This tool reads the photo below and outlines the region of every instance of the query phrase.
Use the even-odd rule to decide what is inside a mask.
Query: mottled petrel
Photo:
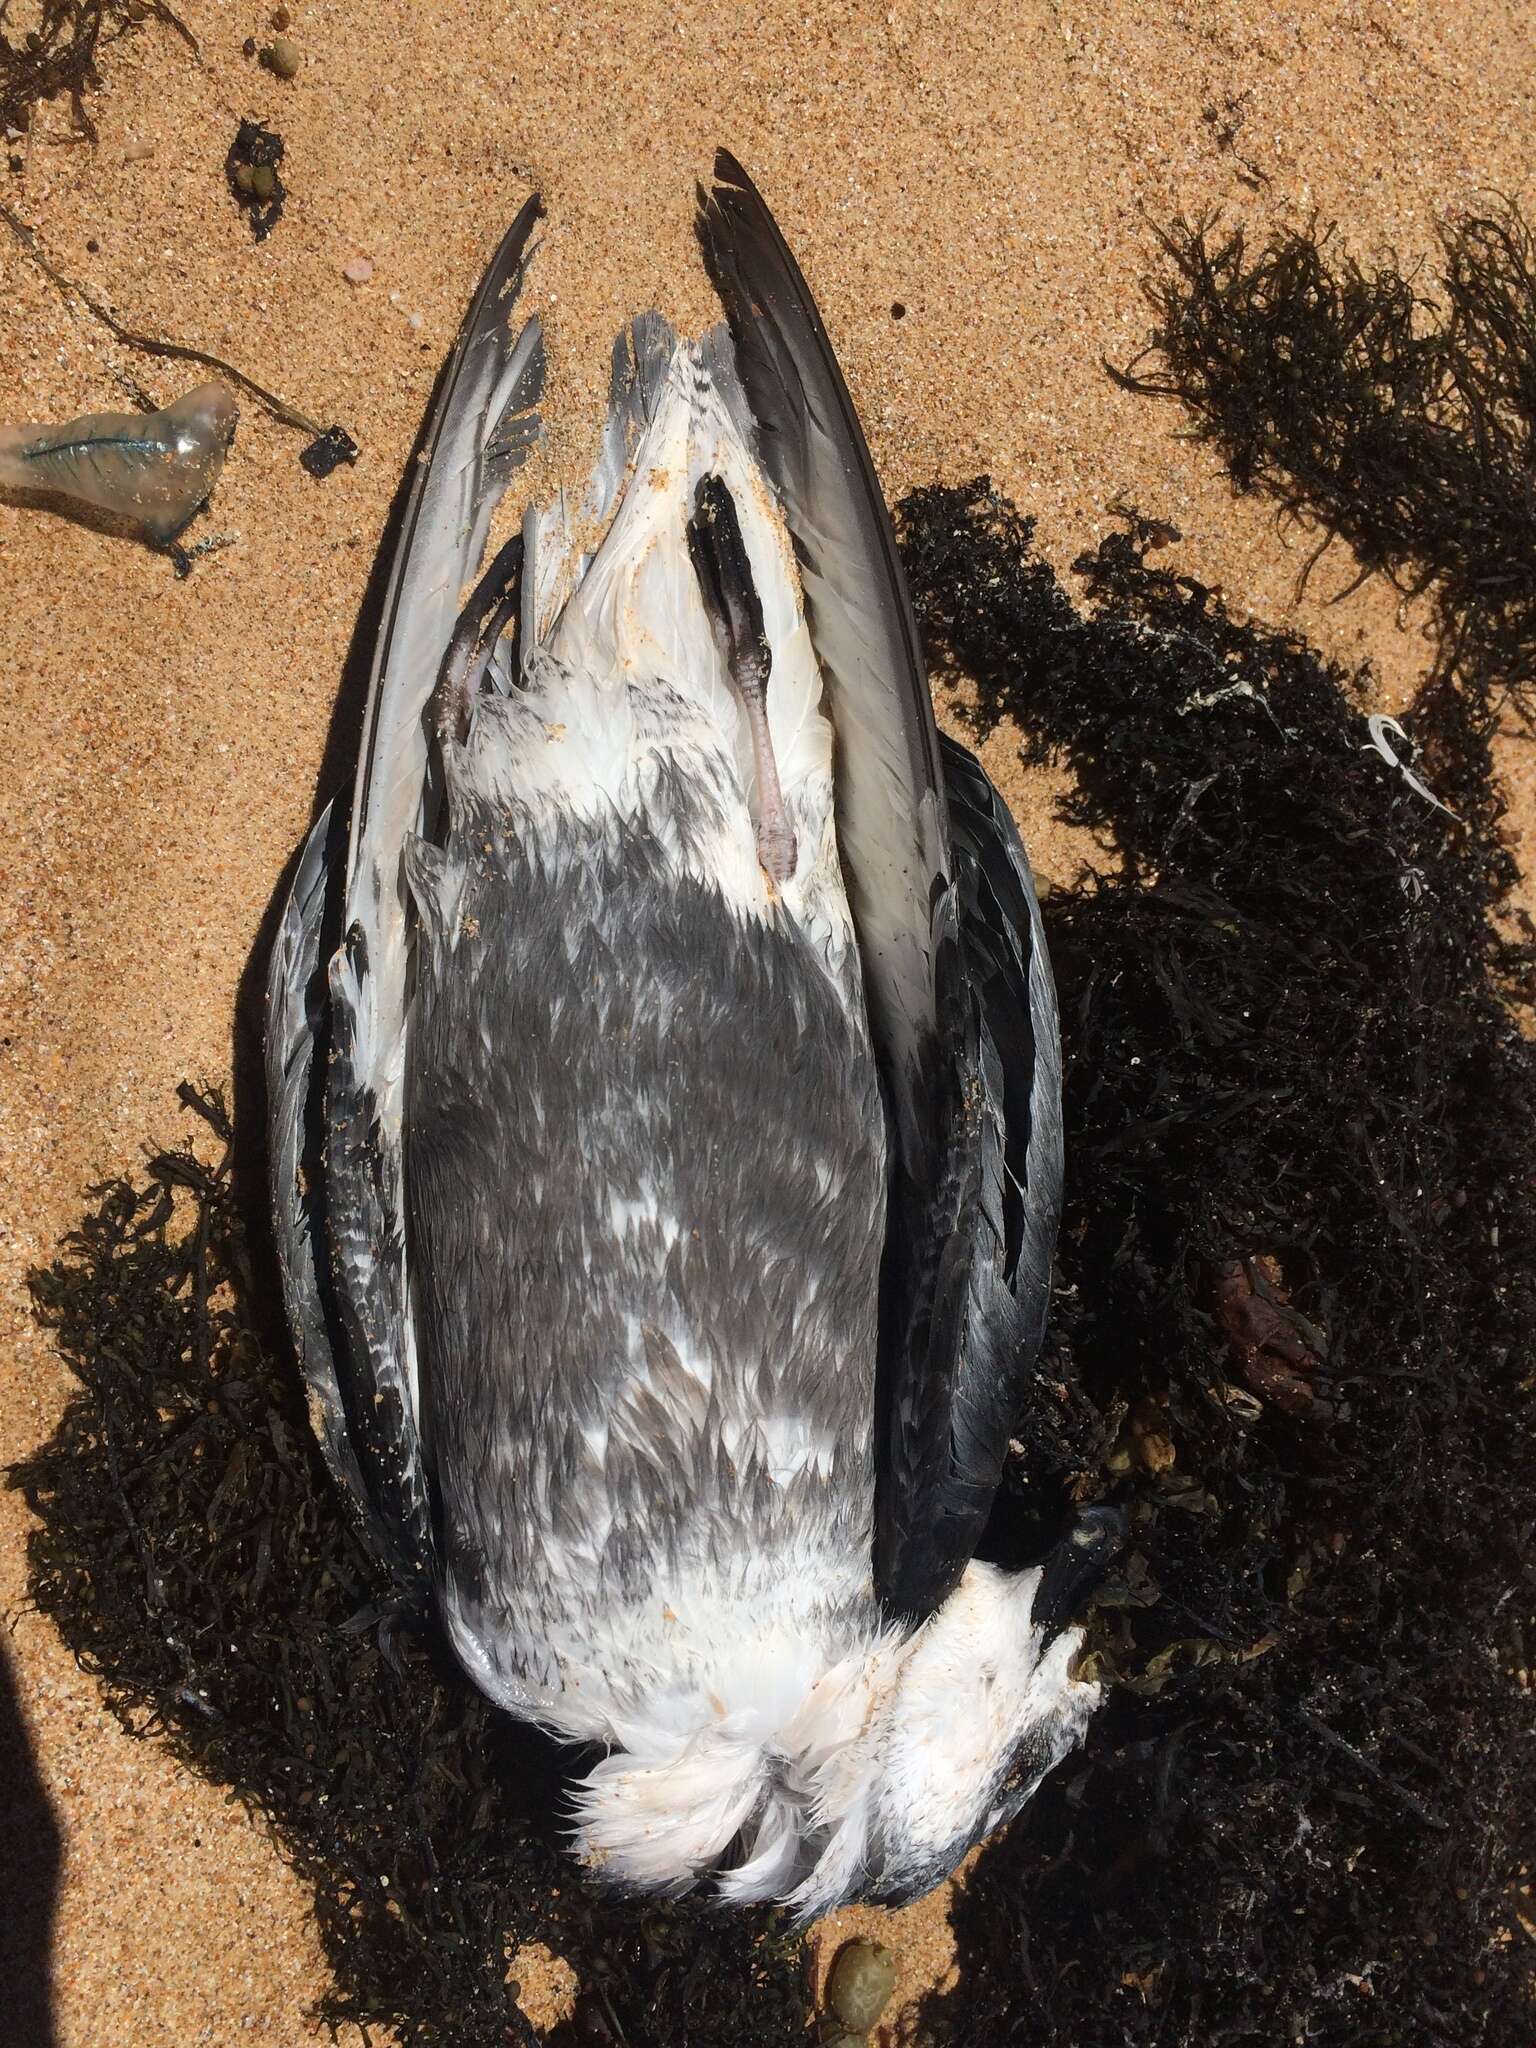
[[[268,1052],[276,1216],[288,1306],[324,1451],[377,1553],[433,1607],[470,1678],[507,1711],[605,1753],[573,1787],[577,1852],[612,1883],[673,1891],[705,1877],[730,1901],[780,1900],[805,1917],[856,1896],[895,1900],[926,1890],[1019,1807],[1083,1731],[1098,1693],[1073,1677],[1072,1601],[1113,1532],[1091,1515],[1038,1568],[1009,1572],[976,1557],[1045,1317],[1062,1171],[1056,1004],[1028,865],[1015,826],[974,757],[937,732],[907,589],[865,442],[809,292],[757,190],[726,154],[699,200],[698,239],[726,317],[698,341],[642,315],[616,344],[609,413],[586,496],[532,505],[481,574],[493,517],[537,437],[547,366],[538,318],[513,323],[542,207],[530,199],[492,261],[445,368],[391,562],[350,814],[321,817],[300,856],[270,972]]]

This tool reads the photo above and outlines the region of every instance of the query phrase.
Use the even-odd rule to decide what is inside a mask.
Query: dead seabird
[[[1045,1318],[1061,1179],[1058,1028],[1029,868],[1013,822],[973,757],[937,732],[907,592],[865,442],[810,295],[756,188],[722,153],[697,228],[726,321],[695,343],[645,315],[619,338],[605,439],[584,503],[534,506],[476,583],[493,513],[536,437],[546,369],[538,319],[512,324],[540,206],[527,204],[491,264],[447,365],[391,570],[350,818],[322,816],[301,855],[270,972],[268,1053],[276,1216],[288,1306],[324,1451],[380,1556],[434,1605],[469,1676],[509,1712],[608,1753],[573,1788],[578,1853],[613,1883],[676,1890],[707,1875],[728,1900],[780,1900],[807,1916],[850,1898],[915,1896],[1015,1811],[1085,1729],[1098,1689],[1073,1677],[1072,1599],[1114,1533],[1090,1515],[1041,1568],[1011,1574],[974,1558]]]

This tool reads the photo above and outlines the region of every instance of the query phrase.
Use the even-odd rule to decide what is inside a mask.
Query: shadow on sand
[[[42,1780],[22,1713],[8,1653],[0,1640],[0,1846],[0,1983],[6,2015],[5,2038],[15,2048],[53,2048],[56,2038],[52,2014],[52,1949],[62,1853],[62,1832]]]

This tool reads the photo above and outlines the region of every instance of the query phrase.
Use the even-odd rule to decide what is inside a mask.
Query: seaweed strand
[[[77,299],[123,346],[158,357],[188,361],[217,370],[255,398],[278,421],[319,437],[325,432],[313,418],[262,385],[222,357],[195,346],[154,337],[124,325],[97,297],[58,270],[40,249],[35,234],[27,224],[1,201],[0,216],[29,259],[67,299]]]
[[[95,143],[98,133],[85,104],[85,93],[101,85],[96,60],[104,35],[110,43],[130,31],[150,17],[173,29],[197,57],[201,54],[196,36],[165,0],[43,0],[37,22],[16,42],[6,32],[11,0],[0,0],[0,126],[17,132],[28,129],[37,103],[68,93],[77,135]]]
[[[1349,542],[1365,574],[1382,573],[1407,595],[1431,594],[1443,662],[1474,697],[1480,723],[1491,723],[1507,691],[1528,717],[1536,654],[1536,255],[1529,226],[1513,204],[1441,223],[1437,282],[1405,270],[1390,257],[1369,271],[1339,247],[1333,229],[1282,229],[1255,253],[1241,226],[1222,233],[1214,219],[1176,221],[1158,236],[1168,266],[1147,286],[1156,324],[1147,349],[1124,369],[1106,365],[1122,389],[1180,400],[1191,415],[1193,434],[1214,445],[1239,492],[1263,491],[1284,511]]]

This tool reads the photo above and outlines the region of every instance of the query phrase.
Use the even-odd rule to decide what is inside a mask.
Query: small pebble
[[[343,265],[343,275],[349,282],[359,285],[369,282],[374,274],[374,263],[365,256],[356,256]]]
[[[261,52],[261,61],[265,67],[284,80],[292,80],[300,69],[301,57],[297,45],[285,36],[279,36]]]
[[[423,315],[418,311],[414,311],[407,317],[407,324],[409,329],[414,332],[419,332],[423,326],[424,322]]]
[[[282,33],[290,27],[292,18],[289,9],[284,6],[279,6],[273,10],[270,18],[271,26],[275,32]]]
[[[835,2018],[855,2035],[868,2034],[887,2005],[895,1987],[897,1971],[893,1953],[882,1945],[861,1938],[845,1944],[835,1961],[827,1985],[828,2004]]]
[[[266,164],[250,165],[250,190],[257,199],[264,201],[272,199],[276,191],[276,174],[273,166]],[[237,167],[237,182],[239,178],[239,172]]]
[[[143,161],[153,156],[155,151],[155,143],[149,140],[139,140],[126,145],[123,154],[124,165]]]

